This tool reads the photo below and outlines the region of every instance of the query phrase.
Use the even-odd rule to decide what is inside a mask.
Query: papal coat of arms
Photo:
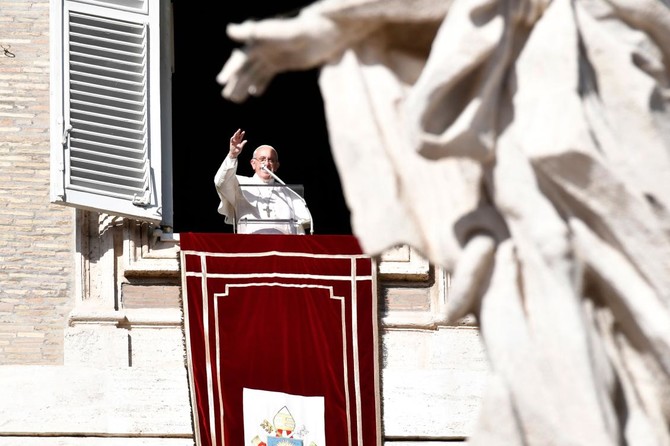
[[[311,442],[307,445],[303,444],[303,438],[307,432],[306,426],[302,426],[296,430],[296,423],[288,407],[284,406],[276,413],[271,424],[268,420],[264,420],[260,423],[260,427],[267,433],[266,442],[258,435],[251,440],[252,445],[255,446],[318,446],[315,442]]]

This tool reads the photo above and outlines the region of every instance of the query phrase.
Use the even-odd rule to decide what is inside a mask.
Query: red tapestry
[[[351,236],[258,235],[181,233],[180,238],[187,357],[196,442],[197,446],[233,446],[281,444],[309,446],[310,441],[319,446],[381,446],[376,277],[376,268],[372,259],[362,254],[356,239]],[[263,419],[254,419],[265,409],[258,399],[267,394],[275,404],[291,401]],[[258,429],[260,433],[250,440],[250,429]],[[323,438],[324,444],[309,438]],[[323,407],[321,412],[307,408]]]

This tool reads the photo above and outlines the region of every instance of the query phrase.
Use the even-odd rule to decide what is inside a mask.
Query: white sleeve
[[[218,207],[218,212],[225,216],[225,222],[228,224],[235,224],[235,209],[240,193],[239,182],[236,176],[236,172],[238,164],[238,159],[226,156],[214,178],[215,186],[220,199],[220,203]]]
[[[306,228],[312,226],[312,216],[306,204],[303,200],[296,198],[292,199],[293,205],[293,211],[296,219],[300,225]]]

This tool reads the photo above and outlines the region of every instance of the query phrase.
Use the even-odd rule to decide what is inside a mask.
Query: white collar
[[[262,179],[258,174],[254,173],[253,177],[252,178],[256,184],[274,184],[275,181],[274,178],[270,178],[267,180]]]

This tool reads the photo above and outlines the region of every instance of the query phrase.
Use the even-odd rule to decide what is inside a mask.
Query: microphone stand
[[[310,235],[314,234],[313,218],[311,213],[304,198],[299,194],[289,187],[287,186],[286,188],[302,201],[310,217]],[[271,175],[274,179],[282,185],[286,187],[286,183],[277,176],[274,172],[267,168],[265,164],[261,164],[261,169],[265,171]]]

